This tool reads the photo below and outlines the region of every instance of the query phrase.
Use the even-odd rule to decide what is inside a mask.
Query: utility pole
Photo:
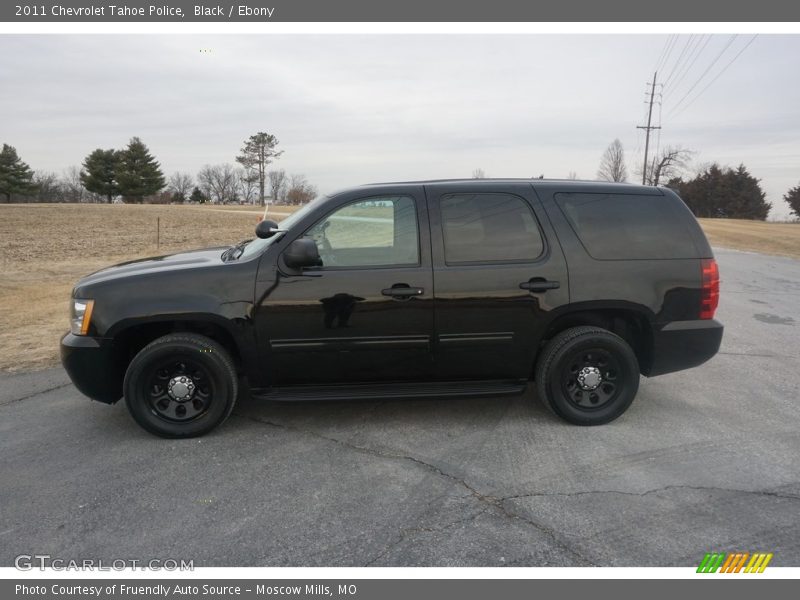
[[[655,94],[657,73],[655,71],[650,92],[649,108],[647,126],[637,126],[637,128],[646,130],[646,139],[644,155],[644,160],[642,180],[643,186],[646,182],[648,162],[649,142],[650,134],[651,130],[660,129],[662,128],[660,127],[651,126],[652,114]]]

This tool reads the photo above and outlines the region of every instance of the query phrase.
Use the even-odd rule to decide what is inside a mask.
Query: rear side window
[[[461,263],[534,261],[543,253],[543,241],[537,223],[530,207],[522,198],[511,194],[495,193],[479,193],[475,194],[454,194],[442,196],[440,203],[445,254],[445,261],[448,265]]]
[[[696,257],[695,245],[681,214],[675,208],[670,198],[662,195],[643,195],[580,193],[558,193],[554,198],[586,250],[593,258],[603,260],[626,259],[671,259]]]

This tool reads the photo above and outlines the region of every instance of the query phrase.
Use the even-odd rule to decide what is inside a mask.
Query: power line
[[[661,128],[662,122],[662,114],[663,102],[659,100],[658,105],[658,127],[656,139],[656,147],[655,156],[658,157],[660,152],[661,132],[662,132]]]
[[[735,56],[719,72],[706,86],[675,115],[675,118],[681,114],[690,106],[724,73],[755,40],[759,36],[756,33]]]
[[[669,46],[673,36],[671,33],[667,38],[654,68],[654,71],[658,71],[660,69],[662,61],[666,53],[666,51]]]
[[[643,136],[644,134],[642,130],[637,128],[637,138],[636,147],[634,153],[635,156],[639,156],[641,150],[643,150],[642,146]],[[644,121],[647,117],[647,108],[648,102],[646,99],[643,104],[641,119]]]
[[[686,69],[685,68],[679,77],[669,89],[665,91],[664,97],[665,99],[670,95],[672,90],[676,90],[687,76],[708,45],[712,38],[712,34],[707,34],[704,44],[702,41],[702,36],[696,47],[696,51],[693,58]]]
[[[692,33],[688,38],[672,69],[664,80],[664,84],[665,88],[669,83],[672,77],[681,64],[683,59],[686,54],[689,47],[693,42],[695,37]]]
[[[700,76],[679,101],[675,105],[667,116],[669,116],[677,110],[678,108],[715,65],[735,40],[738,36],[738,34],[734,34],[728,42]]]
[[[666,51],[670,44],[673,35],[669,35],[665,41],[657,60],[655,65],[654,70],[658,70],[660,67],[664,57],[666,53]]]
[[[671,42],[661,65],[662,69],[667,63],[677,42],[679,36],[676,34],[671,37]],[[653,71],[658,72],[658,68]]]

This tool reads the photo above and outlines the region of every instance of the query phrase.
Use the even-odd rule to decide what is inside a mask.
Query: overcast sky
[[[364,182],[468,176],[478,167],[492,177],[566,177],[572,170],[585,180],[595,178],[600,157],[609,142],[618,137],[624,144],[631,181],[641,160],[645,137],[636,127],[646,119],[645,90],[662,55],[660,80],[672,76],[663,90],[663,107],[656,106],[653,124],[662,113],[660,146],[680,145],[697,151],[696,163],[745,164],[761,182],[773,206],[772,218],[789,216],[781,196],[800,180],[800,36],[761,35],[734,60],[753,36],[679,37],[666,57],[667,35],[383,35],[173,35],[0,36],[0,143],[12,144],[33,169],[58,172],[81,161],[93,148],[122,148],[132,135],[141,137],[169,174],[177,170],[195,172],[205,164],[232,163],[245,138],[259,130],[276,134],[285,153],[275,166],[306,175],[323,193]]]

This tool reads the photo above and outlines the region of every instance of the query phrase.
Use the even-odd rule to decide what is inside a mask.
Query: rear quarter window
[[[682,214],[677,210],[671,197],[656,195],[578,193],[556,193],[555,198],[556,202],[589,255],[599,260],[654,259],[677,259],[698,257],[693,239]]]

